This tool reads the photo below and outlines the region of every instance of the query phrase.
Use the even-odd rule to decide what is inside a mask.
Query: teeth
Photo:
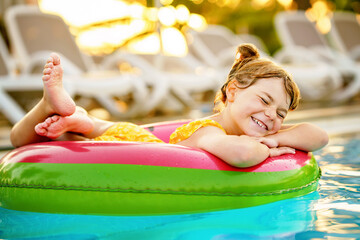
[[[266,126],[256,119],[254,118],[252,119],[261,127],[265,129],[266,129]]]

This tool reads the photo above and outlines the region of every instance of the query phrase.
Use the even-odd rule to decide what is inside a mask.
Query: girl
[[[290,76],[282,68],[267,60],[259,58],[259,53],[253,45],[245,44],[239,46],[235,61],[226,81],[217,95],[215,102],[217,114],[191,122],[177,129],[170,137],[170,143],[196,148],[200,148],[213,154],[230,164],[237,167],[248,167],[258,164],[270,156],[277,156],[289,153],[295,153],[295,149],[307,151],[314,151],[326,145],[328,141],[327,133],[316,126],[306,123],[294,125],[282,125],[288,111],[294,110],[299,102],[299,90]],[[44,88],[44,95],[40,102],[19,122],[13,128],[11,134],[12,144],[16,147],[36,142],[47,141],[51,139],[62,140],[86,140],[162,142],[148,131],[134,124],[123,122],[117,123],[100,120],[88,115],[84,109],[77,107],[62,86],[62,69],[58,55],[52,54],[46,63],[43,76]]]

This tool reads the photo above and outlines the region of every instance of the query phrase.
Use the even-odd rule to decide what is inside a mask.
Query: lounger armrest
[[[35,67],[40,66],[44,66],[44,65],[52,52],[50,51],[39,51],[30,55],[30,61],[25,65],[23,69],[23,73],[30,74],[31,74]],[[60,56],[62,65],[65,73],[72,74],[81,74],[82,72],[79,68],[64,56],[63,55],[58,53]]]
[[[146,74],[154,75],[155,74],[159,74],[156,68],[155,68],[144,59],[134,54],[123,51],[118,51],[108,56],[102,61],[102,68],[105,70],[114,70],[114,67],[118,65],[119,63],[124,62],[130,63],[133,66],[140,69],[141,70]]]
[[[350,54],[351,59],[353,59],[355,61],[360,61],[360,46],[357,46],[351,50],[349,56]]]
[[[287,47],[283,48],[277,52],[276,52],[274,56],[275,60],[281,63],[305,63],[322,62],[322,60],[320,56],[312,51],[304,47],[294,47],[288,48],[290,47]]]

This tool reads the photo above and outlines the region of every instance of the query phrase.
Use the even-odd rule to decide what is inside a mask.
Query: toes
[[[48,128],[50,124],[48,124],[50,123],[46,121],[47,119],[45,121],[39,124],[39,128],[40,127],[45,129]]]
[[[46,68],[43,70],[43,74],[50,74],[52,71],[52,69],[50,68]]]
[[[52,61],[54,64],[55,65],[59,65],[60,63],[60,59],[59,55],[55,54],[57,53],[52,53],[50,57],[54,60]]]
[[[55,115],[51,117],[52,122],[55,122],[59,120],[60,118],[60,116],[59,115]]]
[[[46,123],[48,127],[50,123],[51,124],[53,121],[51,117],[48,118],[44,121],[45,125]]]
[[[46,127],[48,127],[53,123],[59,120],[60,118],[60,116],[58,115],[54,115],[50,117],[49,117],[42,123],[44,127],[48,128]]]
[[[36,133],[37,131],[37,134],[44,136],[48,133],[47,132],[46,129],[40,128],[41,129],[37,129]]]
[[[46,68],[53,68],[54,64],[51,62],[50,62],[46,63],[47,64],[43,67]]]
[[[50,56],[47,60],[46,64],[50,63],[54,63],[52,62],[54,61],[52,56]]]
[[[37,124],[36,127],[38,129],[42,129],[46,126],[44,126],[44,122]]]
[[[38,135],[45,136],[47,132],[46,128],[44,128],[42,123],[40,123],[35,126],[35,131]]]
[[[51,76],[50,78],[50,75],[43,75],[42,78],[43,81],[47,81],[50,80]]]

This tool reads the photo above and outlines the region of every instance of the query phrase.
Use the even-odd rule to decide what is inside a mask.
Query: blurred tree
[[[301,10],[305,10],[311,7],[311,4],[309,0],[294,0],[295,4],[297,5],[297,9]]]

